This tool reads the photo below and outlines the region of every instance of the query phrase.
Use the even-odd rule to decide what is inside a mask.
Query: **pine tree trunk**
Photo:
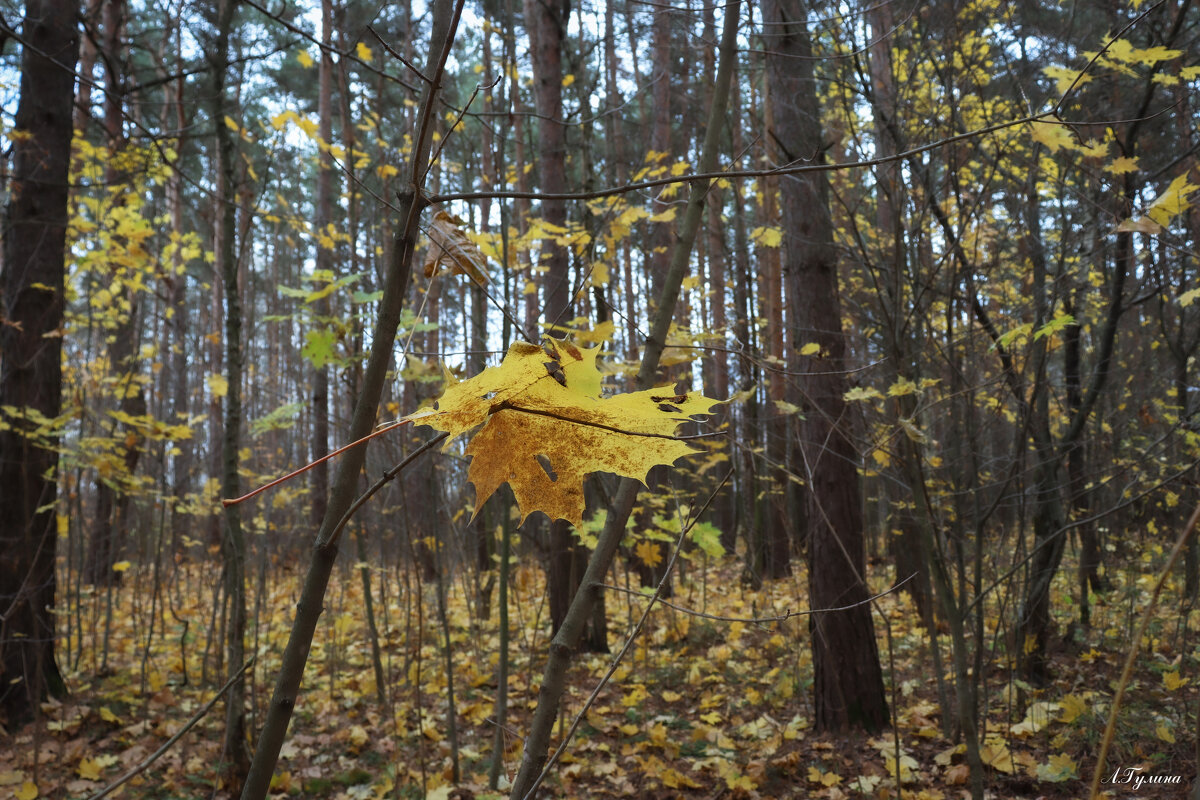
[[[13,127],[26,135],[13,138],[11,192],[3,220],[3,258],[0,275],[0,408],[14,407],[54,419],[61,410],[61,331],[64,309],[66,235],[74,73],[79,47],[76,5],[60,0],[27,0],[24,20],[19,103]],[[7,425],[0,432],[0,482],[5,496],[0,505],[0,608],[4,609],[4,623],[0,631],[0,712],[11,726],[30,717],[45,694],[61,696],[67,691],[55,659],[55,617],[57,524],[57,431],[35,432],[33,423],[4,414]]]
[[[801,429],[808,493],[809,545],[809,601],[814,610],[860,604],[844,611],[818,613],[809,618],[814,669],[815,725],[819,731],[840,731],[853,727],[877,730],[887,722],[888,714],[865,577],[864,535],[856,451],[851,440],[844,394],[847,389],[836,254],[828,202],[828,184],[824,173],[803,173],[782,182],[783,225],[787,260],[785,270],[795,297],[807,296],[810,300],[797,308],[790,346],[796,348],[813,341],[821,347],[818,353],[800,359],[804,393],[811,405]],[[763,7],[768,85],[775,100],[773,136],[787,162],[822,151],[822,142],[811,47],[804,6],[799,0],[766,0]]]
[[[211,115],[215,123],[219,242],[214,265],[224,290],[224,362],[227,391],[223,401],[223,430],[221,440],[221,494],[228,498],[240,496],[239,451],[242,416],[241,384],[243,367],[241,298],[239,289],[236,238],[237,191],[235,170],[236,146],[232,133],[223,120],[233,111],[226,96],[229,62],[229,43],[237,10],[237,0],[220,0],[217,7],[216,36],[206,55],[212,69]],[[238,505],[224,509],[221,530],[222,579],[226,597],[225,638],[227,673],[232,676],[240,670],[245,660],[245,635],[247,624],[245,585],[246,547]],[[233,794],[239,794],[250,764],[246,724],[245,681],[239,679],[226,694],[226,711],[222,761],[222,779]]]
[[[333,21],[332,0],[321,0],[321,34],[322,46],[318,80],[318,136],[327,146],[319,154],[316,189],[315,242],[315,267],[318,278],[333,281],[334,258],[333,244],[328,235],[332,219],[333,197],[333,171],[332,156],[328,147],[332,145],[332,111],[333,63],[331,54]],[[330,405],[328,364],[315,365],[313,378],[312,403],[313,428],[311,446],[313,460],[323,457],[329,450],[329,427]],[[323,461],[311,470],[310,485],[312,500],[310,518],[314,527],[323,519],[328,499],[329,483],[329,461]],[[330,298],[326,295],[314,303],[314,330],[326,330],[331,310]]]

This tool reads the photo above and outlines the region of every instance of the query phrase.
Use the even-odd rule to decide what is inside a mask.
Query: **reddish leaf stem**
[[[234,499],[222,498],[222,505],[226,507],[239,504],[300,475],[318,465],[344,452],[384,433],[411,421],[407,419],[403,419],[384,425],[368,435],[335,450],[320,458],[313,461],[302,467],[259,487],[240,497]]]

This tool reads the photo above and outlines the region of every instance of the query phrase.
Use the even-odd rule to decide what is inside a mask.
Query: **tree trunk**
[[[123,453],[124,471],[105,480],[97,476],[94,514],[87,558],[84,564],[84,578],[87,583],[102,585],[119,582],[121,574],[111,569],[124,533],[124,523],[129,500],[125,487],[132,479],[141,455],[142,438],[134,426],[123,424],[123,438],[114,428],[112,435],[125,441],[116,450]],[[132,379],[135,368],[138,340],[139,291],[131,286],[131,280],[119,280],[126,267],[110,262],[108,266],[113,284],[122,286],[121,292],[126,302],[124,311],[118,303],[113,310],[118,319],[109,337],[107,350],[110,369],[116,374],[117,404],[121,412],[131,418],[146,415],[145,391]],[[126,177],[116,166],[119,154],[125,147],[124,124],[124,58],[122,39],[126,14],[125,0],[106,0],[103,13],[106,81],[104,127],[107,138],[108,158],[104,178],[110,186],[120,185]],[[119,205],[139,201],[136,195],[112,196],[110,202]]]
[[[538,695],[538,701],[525,743],[521,764],[510,793],[511,800],[522,800],[535,791],[543,778],[553,724],[558,717],[572,654],[602,592],[602,583],[616,553],[638,494],[641,483],[633,479],[622,479],[583,579],[583,589],[576,594],[562,626],[552,640]],[[691,184],[688,205],[679,232],[660,302],[647,340],[637,378],[638,387],[645,390],[653,385],[678,297],[701,222],[709,181],[697,181]],[[702,174],[716,169],[718,142],[716,121],[725,115],[736,56],[736,37],[740,3],[736,0],[725,7],[720,63],[699,168]]]
[[[236,13],[237,0],[220,0],[217,7],[216,36],[206,56],[212,69],[211,119],[215,121],[219,242],[214,265],[224,290],[224,363],[227,388],[223,406],[223,434],[221,440],[221,483],[223,497],[240,496],[239,449],[242,415],[241,389],[243,357],[242,348],[242,313],[239,288],[236,237],[237,192],[235,172],[236,147],[232,133],[223,121],[231,110],[226,97],[229,62],[229,43]],[[246,545],[242,529],[239,506],[233,505],[224,509],[220,543],[223,566],[222,579],[226,597],[226,622],[225,627],[226,669],[231,676],[240,670],[245,659],[245,634],[247,623],[245,588]],[[223,781],[233,794],[239,794],[250,764],[246,724],[245,681],[236,681],[226,696],[226,716],[222,760]]]
[[[808,490],[810,605],[816,609],[862,604],[843,611],[818,613],[809,618],[814,669],[815,725],[821,731],[841,731],[853,726],[874,730],[886,724],[888,713],[866,585],[863,526],[856,453],[850,438],[844,395],[847,389],[836,255],[828,198],[828,184],[824,173],[806,173],[781,181],[787,276],[795,297],[806,296],[810,299],[795,310],[791,347],[798,348],[811,341],[820,345],[820,352],[800,359],[805,395],[811,404],[800,430]],[[796,0],[765,0],[763,8],[768,85],[775,100],[773,136],[788,161],[821,152],[822,142],[811,47],[803,4]]]
[[[4,216],[3,257],[0,273],[0,408],[15,407],[16,415],[2,414],[7,425],[0,431],[0,483],[5,494],[0,506],[0,661],[0,711],[11,727],[30,717],[45,694],[62,696],[66,689],[55,659],[57,461],[58,429],[44,430],[27,415],[54,420],[61,410],[61,330],[64,312],[66,235],[74,73],[79,47],[76,5],[58,0],[27,0],[24,20],[19,103],[13,127],[24,135],[13,138],[11,195]]]
[[[570,8],[564,0],[553,2],[525,0],[525,19],[530,41],[535,82],[535,105],[538,115],[538,162],[541,193],[558,194],[566,191],[566,129],[562,121],[562,49]],[[561,519],[550,523],[548,577],[549,605],[553,631],[557,632],[579,587],[587,557],[567,523]],[[546,267],[542,319],[552,334],[556,325],[568,323],[574,316],[574,304],[571,295],[568,252],[565,248],[552,242],[543,242],[542,263]],[[541,217],[553,226],[565,227],[567,219],[566,203],[559,199],[546,199],[541,202]],[[596,643],[589,635],[582,640],[591,650]]]
[[[334,245],[327,233],[332,222],[333,168],[331,151],[332,141],[332,112],[333,62],[331,53],[333,24],[332,0],[321,0],[321,32],[322,44],[318,78],[318,136],[325,145],[319,153],[316,188],[315,241],[315,265],[317,278],[333,281]],[[329,451],[329,369],[327,364],[314,365],[312,400],[313,431],[311,445],[313,461],[322,457]],[[312,498],[310,518],[314,527],[323,519],[328,499],[329,461],[324,461],[315,465],[311,472],[310,483]],[[314,303],[314,330],[326,330],[331,310],[330,298],[326,295]]]
[[[267,796],[271,780],[299,694],[299,688],[337,552],[337,525],[352,505],[365,459],[365,447],[351,448],[341,457],[326,514],[317,536],[293,626],[282,659],[270,706],[241,796],[243,800],[261,800]],[[405,292],[409,283],[413,253],[418,234],[421,200],[417,193],[430,154],[432,126],[418,124],[408,178],[412,187],[401,194],[397,206],[399,222],[391,251],[368,360],[351,421],[349,437],[352,441],[366,436],[374,427],[399,325]],[[430,120],[462,7],[449,0],[434,2],[429,58],[424,73],[430,80],[422,95],[420,120]]]

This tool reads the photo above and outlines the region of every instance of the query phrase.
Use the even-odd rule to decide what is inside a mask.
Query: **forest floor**
[[[969,796],[965,749],[947,731],[943,708],[953,708],[954,684],[944,681],[945,706],[940,702],[932,645],[904,596],[892,593],[878,600],[874,617],[895,726],[875,734],[819,735],[812,731],[811,672],[805,617],[768,624],[722,621],[659,606],[593,706],[543,792],[546,797],[731,798],[892,798],[928,800]],[[450,589],[447,619],[451,633],[456,730],[448,724],[447,661],[434,584],[420,585],[406,569],[370,569],[387,691],[377,692],[359,563],[334,576],[271,796],[355,800],[391,798],[500,798],[486,788],[495,728],[497,614],[480,620],[476,592],[466,577]],[[83,588],[83,602],[59,612],[68,631],[58,652],[72,695],[43,706],[44,718],[15,732],[0,752],[0,798],[87,798],[144,761],[215,695],[225,669],[217,663],[220,631],[210,629],[218,564],[192,561],[156,579],[149,569],[130,569],[115,592]],[[1116,588],[1096,598],[1089,632],[1058,639],[1051,653],[1054,681],[1040,689],[1011,676],[1004,624],[1017,600],[1001,588],[985,602],[984,737],[990,798],[1084,798],[1129,641],[1154,580],[1157,556],[1139,574],[1110,575]],[[1183,798],[1196,775],[1195,740],[1200,658],[1194,614],[1180,615],[1177,591],[1166,591],[1139,655],[1105,771],[1130,780],[1106,785],[1109,797]],[[535,700],[548,634],[541,573],[524,565],[514,575],[509,706],[502,787],[519,765],[521,740]],[[218,779],[224,714],[219,703],[195,728],[113,796],[156,798],[225,798]],[[766,618],[805,608],[804,576],[776,581],[757,593],[741,585],[734,564],[690,565],[671,602],[709,616]],[[252,646],[260,655],[249,686],[251,728],[261,725],[303,571],[293,566],[262,571],[266,579],[251,588]],[[560,733],[581,708],[614,656],[588,653],[576,659]],[[635,593],[608,592],[609,641],[616,653],[647,600]],[[1056,598],[1065,631],[1075,604],[1065,594]],[[938,639],[942,667],[952,663],[949,638]],[[457,738],[458,780],[452,780],[453,740]]]

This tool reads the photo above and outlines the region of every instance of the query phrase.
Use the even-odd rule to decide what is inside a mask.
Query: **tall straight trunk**
[[[510,793],[511,800],[522,800],[535,791],[543,778],[552,728],[559,714],[561,701],[572,656],[602,589],[603,582],[622,539],[640,488],[640,481],[623,478],[584,576],[582,590],[575,595],[566,618],[552,640],[538,695],[538,701],[525,743],[521,764]],[[638,387],[644,389],[654,385],[669,328],[703,215],[704,198],[710,185],[709,181],[694,181],[690,187],[689,198],[658,307],[648,336],[637,378]],[[720,63],[699,168],[702,174],[716,169],[718,147],[717,122],[724,116],[736,59],[736,37],[740,4],[736,0],[725,7]]]
[[[879,269],[882,290],[878,293],[886,326],[886,344],[889,368],[888,383],[893,383],[911,368],[912,339],[908,334],[908,321],[911,314],[907,292],[906,270],[907,256],[902,210],[900,163],[894,161],[876,166],[876,223],[880,240]],[[897,100],[890,34],[894,26],[891,5],[868,3],[866,13],[870,26],[872,42],[869,53],[871,104],[875,133],[876,150],[879,157],[893,157],[900,150]],[[889,486],[883,490],[893,493],[893,511],[887,527],[899,533],[886,538],[893,557],[897,582],[917,575],[904,583],[904,590],[910,597],[921,621],[929,629],[933,607],[930,602],[930,580],[927,569],[928,554],[923,552],[923,538],[914,513],[899,506],[917,487]]]
[[[371,349],[351,421],[349,437],[352,441],[364,437],[374,428],[399,324],[405,293],[408,288],[421,208],[420,186],[430,152],[432,125],[424,124],[432,118],[434,105],[462,7],[449,0],[438,0],[433,6],[431,42],[425,74],[429,79],[423,94],[408,178],[410,187],[399,196],[397,206],[399,224],[391,247],[384,287],[373,332]],[[365,447],[349,449],[340,459],[326,514],[318,533],[293,624],[251,768],[241,795],[242,800],[262,800],[269,793],[270,783],[299,694],[300,685],[338,548],[338,523],[349,510],[356,494],[365,460]]]
[[[751,321],[757,315],[753,312],[752,271],[749,259],[750,248],[742,181],[734,178],[732,185],[734,244],[734,267],[733,293],[734,315],[732,330],[734,341],[746,343],[750,353],[739,364],[739,391],[751,391],[735,434],[738,440],[751,446],[737,448],[741,467],[736,472],[738,487],[734,529],[722,532],[721,542],[727,552],[734,552],[740,529],[752,553],[755,497],[758,483],[753,448],[758,444],[756,437],[759,431],[757,394],[753,390],[759,381],[758,354],[755,336],[751,334]],[[744,153],[744,136],[742,126],[739,82],[735,81],[730,90],[731,151],[736,154]]]
[[[650,135],[650,147],[655,157],[665,164],[672,150],[671,102],[672,88],[671,27],[674,15],[669,2],[653,7],[652,42],[652,82],[653,112]],[[673,232],[671,224],[659,223],[651,227],[646,269],[650,287],[650,297],[656,299],[660,295],[671,255],[670,248]],[[657,196],[652,204],[652,214],[657,215],[670,209],[665,201]]]
[[[61,412],[61,330],[64,312],[66,235],[74,73],[79,47],[76,4],[59,0],[28,0],[25,7],[19,102],[14,122],[13,151],[9,201],[4,212],[2,261],[0,269],[0,408],[18,408],[16,418],[0,411],[8,425],[0,429],[0,484],[5,494],[0,506],[0,608],[5,609],[0,627],[0,711],[12,726],[30,717],[46,693],[61,697],[67,691],[55,659],[55,619],[57,524],[57,431],[38,433],[23,412],[54,420]]]
[[[497,574],[493,571],[493,558],[495,547],[490,514],[477,513],[466,526],[473,554],[477,591],[477,614],[480,619],[488,619],[491,611],[491,594]],[[485,286],[472,281],[469,287],[470,311],[469,353],[467,358],[470,375],[478,374],[486,367],[488,334],[487,327],[487,291]],[[495,187],[498,181],[495,153],[495,131],[491,125],[483,125],[482,130],[481,153],[481,184],[486,187]],[[491,27],[486,27],[483,33],[482,49],[484,74],[493,74],[493,64],[491,40]],[[486,235],[491,229],[490,219],[492,206],[490,197],[481,200],[479,230]],[[489,93],[483,97],[483,111],[489,115],[493,109],[493,96]],[[484,583],[482,575],[486,573],[488,577]]]
[[[185,424],[189,418],[189,355],[188,338],[187,267],[177,247],[175,263],[170,265],[170,273],[166,278],[172,312],[171,319],[172,411],[174,424]],[[194,446],[189,436],[174,442],[171,468],[173,505],[172,512],[172,552],[176,551],[183,537],[191,529],[192,521],[181,509],[190,487],[190,476]],[[167,182],[167,201],[172,233],[182,245],[182,238],[185,232],[182,177],[174,170]],[[170,84],[172,110],[177,131],[185,130],[185,118],[183,101],[184,79],[180,78]],[[180,25],[177,17],[173,22],[177,58],[180,54]]]
[[[318,136],[325,146],[319,150],[316,188],[315,241],[315,264],[317,275],[332,281],[334,262],[333,244],[326,239],[332,219],[333,192],[332,135],[332,120],[333,64],[332,55],[333,15],[332,0],[321,0],[322,44],[318,78]],[[313,430],[311,446],[313,460],[320,458],[329,451],[329,367],[323,363],[314,367],[312,403]],[[328,499],[329,461],[322,461],[311,470],[310,486],[312,499],[310,518],[315,527],[323,517]],[[317,330],[323,329],[331,312],[330,298],[326,296],[314,303]]]
[[[766,467],[772,478],[763,494],[754,529],[752,563],[756,585],[764,580],[781,578],[790,574],[790,537],[785,495],[791,482],[787,474],[788,442],[792,419],[784,409],[788,387],[783,371],[785,364],[782,260],[779,247],[758,247],[758,261],[766,267],[762,270],[761,306],[766,322],[765,339],[768,405],[765,411]],[[762,226],[775,226],[780,220],[777,179],[767,178],[762,181]],[[774,129],[774,92],[769,81],[763,88],[763,112],[768,131]],[[777,142],[767,136],[764,143],[768,162],[777,162]],[[797,341],[792,350],[802,345]]]
[[[821,731],[841,731],[854,726],[874,730],[886,724],[888,712],[866,585],[863,524],[856,451],[852,444],[844,395],[847,388],[837,266],[825,173],[806,173],[783,179],[781,187],[787,277],[795,297],[807,296],[810,300],[796,308],[790,343],[794,349],[812,341],[820,345],[820,352],[800,359],[804,392],[810,404],[800,432],[808,484],[809,554],[809,603],[817,609],[860,604],[843,611],[817,613],[809,618],[814,669],[815,725]],[[787,162],[822,151],[822,139],[811,47],[804,4],[798,0],[765,0],[763,10],[767,81],[775,102],[773,136]]]
[[[98,53],[96,44],[97,36],[93,35],[80,36],[81,42],[78,63],[78,73],[82,78],[76,91],[73,126],[75,131],[85,136],[91,119],[92,91],[95,64]],[[103,0],[88,0],[82,20],[84,29],[93,32],[102,11]]]
[[[705,394],[710,397],[723,399],[729,396],[729,363],[726,348],[727,339],[726,286],[726,248],[724,232],[727,227],[721,218],[724,206],[722,190],[715,185],[711,188],[707,204],[707,219],[708,237],[705,250],[708,269],[708,285],[711,292],[709,322],[708,329],[711,333],[708,340],[714,348],[706,361]],[[711,88],[715,79],[717,36],[714,7],[706,4],[703,9],[704,25],[704,41],[713,41],[713,46],[705,49],[704,69],[705,107],[711,107],[712,95]],[[725,489],[714,499],[710,513],[711,520],[724,537],[731,536],[736,524],[735,495],[731,489]],[[728,433],[732,420],[728,404],[723,403],[715,408],[709,422],[716,430],[725,429]]]
[[[1125,309],[1124,288],[1134,264],[1133,240],[1131,232],[1117,232],[1110,281],[1107,290],[1108,305],[1098,333],[1095,362],[1087,387],[1074,402],[1068,424],[1061,437],[1054,437],[1051,429],[1049,376],[1046,367],[1040,365],[1029,403],[1030,431],[1033,447],[1034,543],[1029,580],[1021,613],[1018,644],[1023,655],[1023,670],[1029,679],[1040,682],[1050,677],[1046,652],[1052,630],[1050,589],[1065,549],[1064,460],[1082,443],[1083,433],[1095,402],[1108,381],[1119,322]],[[1040,236],[1040,205],[1035,186],[1030,186],[1024,206],[1026,215],[1026,253],[1033,266],[1034,330],[1048,322],[1048,277],[1044,251]],[[1134,192],[1131,177],[1125,176],[1117,214],[1126,219],[1132,211]],[[1046,336],[1033,344],[1029,362],[1039,366],[1046,358]]]
[[[566,1],[525,0],[525,20],[529,35],[535,87],[535,106],[539,117],[537,131],[540,190],[546,194],[560,194],[566,191],[566,127],[563,123],[562,82],[563,77],[562,56],[564,39],[570,8]],[[563,623],[572,599],[579,587],[585,558],[568,523],[561,519],[550,522],[548,575],[549,607],[553,631],[557,631]],[[548,332],[553,333],[555,325],[568,323],[575,315],[570,283],[568,252],[564,247],[549,241],[543,243],[542,264],[546,269],[544,285],[542,318]],[[566,203],[560,199],[542,199],[541,217],[553,226],[565,227],[567,219]]]
[[[124,424],[112,435],[124,441],[117,451],[122,453],[124,473],[107,480],[97,477],[95,492],[95,507],[87,557],[84,563],[84,576],[88,583],[106,585],[119,581],[120,573],[111,570],[123,532],[129,498],[122,484],[132,479],[141,455],[142,438],[135,426]],[[124,50],[122,39],[126,14],[126,0],[106,0],[103,11],[106,81],[104,125],[108,150],[105,180],[109,186],[119,185],[126,177],[118,167],[120,151],[125,147],[124,122]],[[107,278],[115,285],[121,285],[126,310],[117,309],[119,317],[108,337],[107,354],[110,368],[117,376],[116,387],[118,410],[130,417],[146,415],[146,403],[143,388],[133,380],[138,340],[139,293],[128,280],[118,280],[124,267],[112,262]],[[138,201],[137,196],[114,195],[110,201],[118,205]]]
[[[240,496],[239,455],[242,413],[241,391],[243,366],[242,337],[242,312],[239,288],[236,237],[237,190],[235,174],[237,153],[234,136],[223,120],[234,110],[226,95],[229,75],[229,49],[238,0],[219,0],[217,8],[216,35],[205,54],[212,71],[211,119],[216,135],[216,170],[219,240],[214,266],[224,288],[224,362],[227,390],[223,405],[223,434],[221,440],[221,484],[223,497]],[[245,590],[245,570],[246,548],[239,507],[233,504],[224,509],[220,543],[223,565],[222,577],[226,604],[225,631],[226,669],[230,677],[239,671],[245,659],[245,636],[247,621]],[[249,767],[244,680],[237,680],[227,693],[222,762],[223,779],[233,794],[239,793]]]

